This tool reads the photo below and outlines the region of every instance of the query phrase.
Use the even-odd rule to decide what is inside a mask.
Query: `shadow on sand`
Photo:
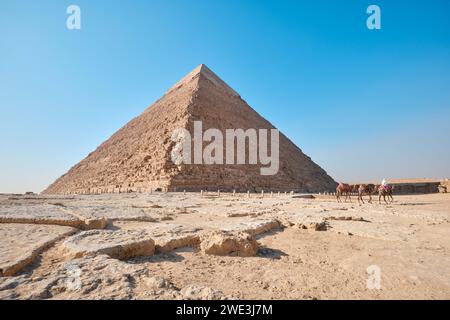
[[[265,247],[262,247],[258,249],[257,256],[263,258],[273,259],[277,260],[282,259],[280,258],[284,256],[288,256],[286,253],[278,249],[274,249]]]
[[[145,256],[137,257],[130,259],[124,262],[131,264],[152,263],[156,263],[165,261],[176,262],[180,262],[184,260],[184,259],[185,258],[180,255],[173,251],[172,252],[166,253],[156,253],[155,255],[151,256]]]

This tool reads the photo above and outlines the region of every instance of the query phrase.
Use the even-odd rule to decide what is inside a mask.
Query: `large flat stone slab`
[[[69,254],[76,258],[87,255],[98,254],[105,254],[113,258],[120,259],[125,259],[138,256],[142,256],[153,255],[155,248],[155,244],[154,240],[150,238],[149,234],[143,231],[121,230],[111,231],[113,230],[92,230],[81,232],[67,239],[63,244],[64,248],[69,252]]]
[[[32,263],[37,256],[44,250],[55,242],[63,238],[76,232],[76,229],[64,226],[48,225],[22,224],[5,224],[0,224],[0,276],[10,276],[15,274],[28,265]]]
[[[74,214],[61,203],[55,204],[57,205],[44,203],[28,205],[30,204],[7,206],[0,206],[0,223],[14,223],[37,224],[68,226],[86,230],[93,229],[101,229],[106,228],[107,220],[102,218],[86,217],[80,215]]]
[[[220,228],[220,229],[224,231],[239,232],[243,232],[248,233],[255,236],[262,234],[281,227],[280,223],[275,219],[255,219],[251,220],[247,220],[228,224]]]
[[[153,276],[146,265],[128,263],[111,258],[106,255],[97,255],[95,256],[87,256],[73,260],[56,264],[52,270],[43,277],[39,275],[23,275],[16,277],[10,277],[0,278],[0,300],[25,299],[87,299],[91,300],[106,299],[124,300],[135,299],[147,299],[151,300],[160,299],[187,299],[191,300],[220,299],[232,299],[219,290],[195,284],[191,284],[179,289],[166,278]]]
[[[199,236],[202,229],[187,227],[180,224],[166,223],[151,223],[118,221],[114,223],[114,227],[120,228],[120,230],[135,230],[145,231],[155,242],[155,251],[158,253],[164,252],[163,253],[172,251],[179,248],[192,247],[199,245]]]
[[[104,255],[96,255],[77,259],[57,264],[45,277],[29,275],[0,279],[0,299],[50,299],[54,298],[63,299],[129,299],[132,297],[133,285],[134,279],[142,275],[146,272],[142,267],[122,262]]]
[[[101,219],[113,221],[131,221],[152,222],[157,221],[156,215],[149,212],[151,208],[146,208],[135,206],[123,206],[104,204],[103,205],[97,204],[87,205],[81,204],[83,205],[70,206],[66,207],[74,214],[85,219],[89,219],[96,220]]]
[[[62,210],[59,206],[47,204],[37,204],[35,205],[26,205],[4,206],[0,206],[0,223],[16,223],[39,224],[48,224],[66,226],[79,228],[82,224],[82,220]]]

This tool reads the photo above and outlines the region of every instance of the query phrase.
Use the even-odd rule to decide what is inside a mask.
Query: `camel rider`
[[[383,179],[381,184],[384,190],[388,191],[391,187],[389,185],[387,180],[385,179]]]

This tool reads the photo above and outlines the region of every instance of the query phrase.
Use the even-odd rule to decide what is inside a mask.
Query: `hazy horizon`
[[[1,58],[0,63],[0,127],[2,156],[0,160],[0,193],[40,192],[85,157],[120,128],[158,99],[174,84],[199,64],[204,63],[239,94],[249,105],[281,131],[337,181],[359,182],[403,178],[431,178],[442,179],[450,177],[450,140],[447,135],[450,116],[450,21],[447,16],[450,6],[449,1],[414,1],[373,1],[369,3],[354,0],[341,4],[322,1],[239,2],[135,1],[128,3],[117,1],[15,1],[5,0],[0,11]],[[368,30],[366,26],[366,7],[372,3],[380,6],[382,14],[382,30]],[[81,7],[82,30],[68,30],[66,9],[72,3]]]

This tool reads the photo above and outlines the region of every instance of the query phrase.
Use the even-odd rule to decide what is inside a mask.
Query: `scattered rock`
[[[327,229],[327,225],[325,221],[321,221],[323,222],[312,222],[305,224],[301,223],[296,225],[298,228],[303,229],[307,229],[317,231],[326,231]]]
[[[327,231],[327,224],[326,220],[322,217],[318,216],[304,216],[292,214],[290,215],[285,215],[279,217],[280,224],[285,227],[295,227],[301,229],[306,229],[318,231]]]
[[[255,236],[271,231],[271,230],[280,228],[280,222],[274,219],[258,219],[260,220],[255,220],[243,221],[239,223],[235,223],[229,226],[221,229],[225,231],[236,232],[243,232],[248,233]]]
[[[258,245],[254,237],[250,234],[243,232],[212,231],[201,236],[200,239],[200,249],[204,254],[215,255],[233,255],[245,257],[255,256],[258,250]]]
[[[160,277],[152,277],[145,279],[145,281],[146,285],[154,289],[175,289],[174,285],[168,280],[164,278]]]
[[[102,229],[105,229],[108,223],[108,220],[104,218],[100,218],[96,219],[87,219],[83,220],[83,225],[82,223],[81,227],[83,230]]]

